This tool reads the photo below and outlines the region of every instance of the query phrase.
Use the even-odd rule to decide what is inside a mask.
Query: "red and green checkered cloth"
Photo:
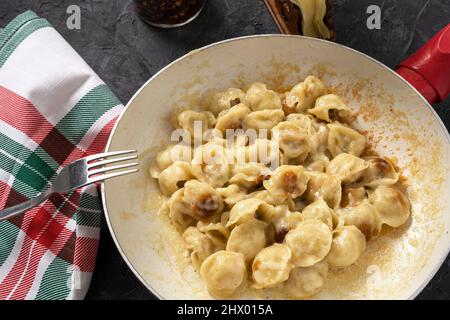
[[[25,201],[43,191],[65,165],[79,158],[102,151],[115,121],[123,106],[95,73],[45,19],[40,18],[32,12],[28,11],[17,17],[0,32],[0,209]],[[99,240],[99,230],[102,214],[96,187],[90,186],[66,195],[54,195],[42,205],[8,221],[0,222],[0,299],[82,299],[86,294],[94,268]]]

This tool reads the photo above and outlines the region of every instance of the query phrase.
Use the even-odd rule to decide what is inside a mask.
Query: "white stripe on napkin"
[[[24,41],[19,45],[0,70],[0,85],[27,99],[54,125],[60,121],[72,108],[75,104],[93,88],[104,83],[62,37],[52,28],[43,28],[34,32]]]

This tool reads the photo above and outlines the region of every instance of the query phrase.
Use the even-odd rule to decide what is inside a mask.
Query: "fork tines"
[[[137,166],[138,162],[127,163],[107,166],[105,165],[113,164],[130,160],[137,159],[137,150],[129,150],[125,151],[116,151],[97,154],[90,156],[86,157],[88,174],[88,178],[94,182],[111,178],[139,171],[138,168],[133,168],[135,169],[116,171],[118,172],[106,173],[108,172]],[[121,155],[127,155],[122,157],[117,157]]]

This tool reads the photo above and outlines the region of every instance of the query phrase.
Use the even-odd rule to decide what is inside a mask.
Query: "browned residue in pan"
[[[439,139],[428,132],[430,123],[425,123],[395,108],[396,98],[381,86],[376,86],[371,79],[362,79],[354,82],[350,91],[343,85],[334,86],[333,91],[357,102],[360,106],[358,113],[360,118],[365,124],[365,132],[372,149],[387,157],[398,167],[402,168],[399,183],[406,191],[413,205],[412,219],[398,230],[384,226],[381,237],[370,243],[367,250],[357,264],[343,270],[334,270],[327,285],[328,290],[339,296],[343,285],[348,297],[361,298],[360,294],[365,291],[367,298],[383,297],[388,292],[392,293],[409,284],[407,279],[411,279],[425,264],[434,247],[434,243],[445,228],[436,219],[442,212],[439,202],[440,190],[449,168],[442,168],[443,146]],[[349,274],[353,275],[349,283]],[[352,291],[359,293],[353,296]],[[386,282],[391,284],[386,287]]]
[[[358,118],[356,124],[366,135],[371,147],[367,152],[374,151],[389,158],[397,167],[401,168],[400,186],[405,189],[412,204],[412,217],[408,223],[401,227],[395,229],[384,226],[379,238],[369,242],[366,251],[356,264],[344,269],[331,270],[322,293],[322,297],[345,298],[373,298],[393,296],[408,284],[410,280],[424,267],[437,241],[445,227],[436,222],[441,213],[439,193],[434,190],[440,190],[449,169],[442,167],[443,153],[438,137],[427,131],[430,124],[401,111],[396,107],[401,97],[395,96],[378,83],[383,82],[372,78],[361,79],[356,76],[340,75],[344,79],[356,79],[350,83],[342,83],[331,65],[317,65],[310,69],[304,70],[295,65],[280,62],[273,58],[270,67],[264,66],[259,78],[251,80],[267,83],[271,89],[286,90],[309,74],[318,75],[330,88],[330,92],[341,95],[346,103],[353,109],[357,108]],[[249,288],[244,296],[259,298],[285,298],[276,289],[256,290]],[[201,93],[185,89],[189,91],[182,99],[183,106],[200,104],[212,92]],[[248,75],[241,73],[230,86],[246,88],[250,83]],[[177,260],[186,261],[186,255]],[[175,252],[182,253],[178,248]],[[189,85],[195,86],[195,81]],[[226,87],[215,90],[222,90]]]

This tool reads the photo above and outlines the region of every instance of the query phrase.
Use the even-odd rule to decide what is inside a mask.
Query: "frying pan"
[[[448,254],[450,246],[450,201],[450,137],[443,124],[429,103],[444,99],[449,91],[450,63],[450,24],[413,56],[401,64],[397,73],[370,57],[347,47],[335,43],[299,36],[275,35],[250,36],[223,41],[191,52],[170,64],[155,75],[134,95],[116,124],[107,144],[107,151],[139,149],[140,173],[107,181],[102,186],[103,205],[110,231],[118,249],[130,268],[142,283],[160,299],[211,299],[199,276],[190,265],[181,237],[159,211],[162,204],[157,185],[148,172],[149,163],[158,151],[168,144],[171,131],[169,116],[176,107],[197,107],[208,93],[232,87],[244,87],[255,81],[266,82],[271,89],[283,89],[295,84],[311,74],[319,77],[334,92],[340,94],[352,109],[358,111],[357,128],[365,132],[373,148],[382,155],[388,157],[399,166],[412,206],[412,219],[404,226],[398,229],[383,228],[381,237],[368,243],[367,250],[356,264],[346,269],[330,272],[324,290],[313,299],[413,299],[431,279]],[[253,291],[249,289],[237,298],[284,298],[277,290]]]

